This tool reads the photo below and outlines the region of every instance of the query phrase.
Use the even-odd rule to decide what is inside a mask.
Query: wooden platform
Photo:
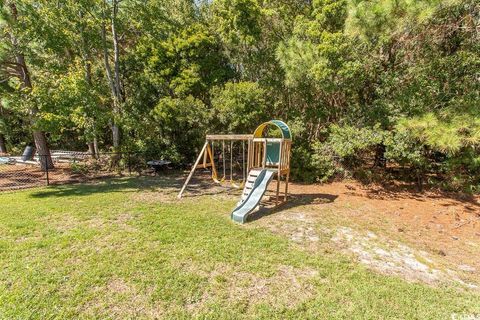
[[[253,135],[247,134],[234,134],[230,135],[226,134],[225,135],[221,134],[223,135],[207,135],[206,138],[207,141],[218,140],[243,140],[248,141],[248,140],[253,138]]]

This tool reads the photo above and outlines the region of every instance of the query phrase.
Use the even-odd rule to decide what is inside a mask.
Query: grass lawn
[[[237,199],[226,195],[207,195],[176,200],[174,196],[179,177],[172,176],[163,178],[142,178],[110,180],[89,185],[70,185],[0,194],[0,319],[94,318],[241,319],[247,318],[264,319],[353,319],[451,319],[453,315],[480,315],[480,294],[451,287],[436,288],[425,285],[406,282],[399,278],[376,274],[337,252],[313,252],[304,250],[288,239],[252,223],[248,227],[231,223],[229,214]]]

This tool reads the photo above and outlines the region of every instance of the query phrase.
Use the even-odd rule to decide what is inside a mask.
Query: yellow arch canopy
[[[279,128],[282,134],[283,139],[291,139],[291,132],[287,124],[280,120],[270,120],[272,121],[265,122],[258,126],[254,133],[254,138],[260,138],[262,137],[265,130],[268,125],[273,125]]]

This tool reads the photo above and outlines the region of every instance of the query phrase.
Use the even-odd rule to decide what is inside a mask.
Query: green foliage
[[[410,131],[404,129],[401,127],[392,134],[388,135],[384,142],[386,146],[386,152],[385,156],[389,159],[393,160],[402,165],[407,165],[411,164],[418,167],[424,165],[426,161],[424,154],[424,149],[423,145],[419,143],[415,138]]]
[[[239,82],[237,83],[228,83],[223,87],[214,87],[211,93],[212,97],[212,106],[221,125],[229,132],[237,133],[248,132],[252,132],[258,124],[268,120],[267,104],[265,100],[265,92],[257,83],[251,82]]]
[[[383,142],[385,133],[376,126],[372,128],[358,128],[351,126],[345,126],[331,125],[331,133],[328,142],[335,154],[342,158],[357,157],[359,156],[359,152],[369,149]]]
[[[65,149],[81,149],[96,139],[102,149],[110,149],[113,143],[112,124],[120,126],[123,148],[146,151],[154,157],[167,157],[181,164],[192,162],[206,133],[224,132],[249,133],[261,122],[273,118],[285,120],[292,126],[294,134],[292,173],[293,178],[306,181],[323,181],[333,176],[375,169],[389,171],[389,166],[412,171],[418,181],[424,176],[446,188],[474,190],[479,178],[478,167],[480,132],[480,84],[478,73],[480,66],[479,26],[480,6],[476,0],[321,0],[305,1],[283,0],[226,0],[198,1],[182,0],[112,1],[82,0],[51,1],[15,0],[19,15],[15,20],[7,2],[0,2],[0,96],[4,112],[0,113],[1,129],[10,148],[31,143],[31,129],[47,130],[50,144]],[[22,72],[15,63],[21,52],[32,81],[31,89],[22,82]],[[383,168],[377,160],[386,160],[388,168]]]
[[[311,165],[318,169],[314,178],[323,183],[333,176],[347,176],[351,175],[350,170],[359,168],[373,157],[375,151],[379,145],[383,145],[389,135],[387,131],[381,130],[378,125],[371,128],[359,128],[352,126],[344,125],[346,126],[331,125],[328,139],[323,142],[317,141],[313,144],[312,153]]]
[[[261,32],[260,22],[262,13],[261,8],[257,0],[219,0],[214,1],[213,8],[215,15],[214,22],[219,34],[223,40],[233,46],[239,46],[253,44],[259,39]]]
[[[137,49],[142,58],[145,62],[145,71],[150,80],[154,85],[167,94],[174,96],[183,97],[191,94],[197,97],[205,97],[211,87],[227,80],[233,74],[227,65],[227,61],[222,55],[216,38],[203,26],[199,24],[193,24],[177,34],[174,34],[163,41],[156,43],[147,38],[148,42],[140,44]]]
[[[347,17],[347,1],[343,0],[313,0],[313,15],[315,16],[315,20],[318,21],[319,25],[318,27],[324,30],[330,32],[343,31],[344,23]]]
[[[441,0],[375,0],[371,1],[363,0],[352,0],[349,7],[350,13],[347,23],[347,33],[354,35],[364,37],[370,41],[382,42],[383,41],[388,41],[391,34],[400,30],[425,21],[433,14],[436,8],[443,3]]]
[[[303,41],[295,38],[290,38],[287,43],[280,43],[277,52],[277,57],[285,73],[286,78],[285,80],[286,84],[294,88],[313,81],[313,76],[310,71],[318,59],[317,53],[313,44],[307,41]]]
[[[331,147],[328,145],[317,141],[314,143],[313,148],[312,164],[316,169],[316,174],[312,176],[314,177],[320,182],[326,182],[330,178],[334,176],[340,170],[336,165],[335,160],[335,155]]]
[[[194,157],[198,152],[198,148],[204,140],[204,136],[206,131],[206,125],[209,121],[210,115],[209,111],[201,101],[190,95],[183,99],[179,98],[162,98],[152,111],[152,116],[158,125],[158,129],[155,133],[161,137],[160,143],[163,150],[161,154],[167,158],[178,163],[182,163]]]
[[[73,162],[73,163],[70,164],[70,168],[73,174],[77,174],[84,175],[88,173],[89,172],[89,168],[87,164]]]

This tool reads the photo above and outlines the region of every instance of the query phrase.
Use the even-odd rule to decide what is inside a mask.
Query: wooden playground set
[[[231,215],[233,222],[245,223],[247,218],[259,205],[269,185],[275,176],[277,182],[276,191],[275,205],[287,201],[290,170],[290,158],[292,139],[290,128],[281,120],[272,120],[259,125],[253,134],[207,135],[206,140],[187,178],[178,195],[181,198],[196,169],[207,169],[211,171],[212,180],[216,183],[230,182],[232,187],[243,188],[242,196]],[[242,178],[241,183],[236,183],[233,179],[233,156],[234,144],[241,143],[241,160]],[[216,144],[221,145],[221,154],[216,160],[222,162],[223,177],[219,179],[214,149]],[[226,142],[230,144],[230,179],[227,179],[225,150]],[[285,188],[283,192],[283,201],[280,192],[280,182],[283,176],[285,180]]]

